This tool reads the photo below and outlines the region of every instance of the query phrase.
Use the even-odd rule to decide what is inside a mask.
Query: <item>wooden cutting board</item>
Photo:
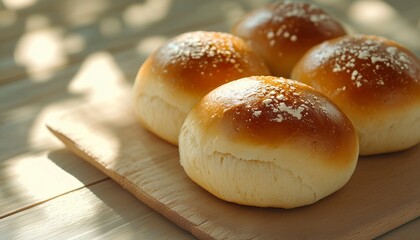
[[[64,115],[51,119],[47,124],[50,131],[75,153],[105,173],[143,202],[183,228],[201,239],[369,239],[380,235],[415,218],[420,216],[420,145],[402,152],[359,159],[355,173],[347,185],[337,192],[313,205],[290,210],[242,206],[220,200],[190,181],[180,166],[177,148],[159,139],[142,128],[135,119],[129,99],[122,98],[73,110]]]

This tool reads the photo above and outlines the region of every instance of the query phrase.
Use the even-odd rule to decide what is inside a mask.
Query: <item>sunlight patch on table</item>
[[[389,5],[385,2],[378,0],[358,0],[353,3],[350,7],[349,12],[349,16],[355,21],[365,24],[387,27],[379,24],[386,22],[391,21],[397,18],[397,12]]]
[[[47,151],[34,156],[31,154],[16,157],[10,159],[3,163],[2,172],[3,176],[0,178],[2,183],[0,187],[0,193],[3,195],[7,192],[8,196],[2,196],[2,199],[8,199],[11,201],[14,199],[18,201],[31,202],[30,199],[37,199],[42,200],[50,198],[67,191],[85,186],[82,182],[72,175],[67,173],[56,164],[50,161],[47,157]],[[7,179],[14,179],[12,181],[3,182]]]
[[[158,1],[154,0],[147,0],[143,3],[139,3],[130,5],[123,13],[123,19],[126,24],[135,27],[145,26],[158,21],[164,19],[168,13],[170,6],[172,2],[171,0],[162,0]]]
[[[37,3],[37,0],[2,0],[2,1],[6,8],[11,9],[20,9],[29,7]]]
[[[136,48],[137,52],[146,56],[147,56],[152,53],[166,42],[167,38],[163,36],[151,36],[143,38],[139,43],[138,43]]]
[[[358,0],[351,4],[348,10],[348,15],[352,21],[356,23],[361,32],[384,36],[396,41],[410,49],[412,51],[420,51],[420,42],[417,40],[420,39],[420,34],[416,27],[414,26],[390,4],[384,1],[378,0]],[[398,32],[398,34],[394,33]]]
[[[72,80],[69,86],[69,92],[76,94],[82,94],[86,100],[93,101],[97,101],[111,99],[119,95],[124,91],[131,87],[127,82],[123,73],[111,54],[107,52],[97,52],[89,55],[83,62],[78,72]]]
[[[52,68],[64,65],[67,61],[67,57],[64,50],[61,33],[58,29],[50,28],[42,29],[25,33],[19,40],[15,49],[14,56],[16,62],[20,65],[24,66],[34,81],[42,81],[48,79],[48,74],[43,73],[42,75],[36,74],[41,71],[46,71]]]

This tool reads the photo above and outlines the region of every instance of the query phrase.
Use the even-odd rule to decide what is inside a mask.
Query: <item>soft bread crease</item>
[[[181,164],[184,168],[191,179],[208,191],[220,198],[240,204],[263,206],[261,207],[270,206],[289,208],[295,207],[286,202],[283,202],[281,198],[291,198],[287,191],[295,191],[297,188],[301,195],[305,195],[305,200],[301,202],[298,200],[290,200],[296,204],[310,204],[320,199],[315,190],[309,184],[304,182],[303,178],[289,169],[285,168],[274,162],[269,162],[261,160],[249,159],[244,159],[229,153],[214,151],[212,153],[200,151],[197,139],[188,129],[184,128],[181,131],[181,138],[186,139],[188,147],[184,151],[180,149],[181,159]],[[234,177],[241,175],[245,178],[252,177],[241,174],[233,174],[231,173],[239,170],[237,169],[252,170],[254,179],[248,179],[247,182],[254,186],[246,186],[245,181]],[[258,178],[265,177],[271,174],[271,179],[274,185],[258,184]],[[236,194],[226,194],[225,188],[231,188],[236,187]],[[283,192],[285,196],[276,197],[276,192]],[[258,201],[260,204],[251,204],[250,201]],[[272,196],[263,196],[270,191]],[[215,165],[216,162],[218,166],[210,168],[209,165]],[[226,169],[221,171],[217,174],[218,169]],[[223,182],[221,176],[226,175]],[[278,191],[279,185],[283,190]],[[186,152],[193,153],[186,156]],[[266,193],[261,193],[262,188]],[[230,167],[225,165],[230,163]],[[297,187],[295,183],[300,184]],[[287,190],[288,186],[291,189]],[[212,176],[219,175],[219,177]],[[212,179],[216,181],[209,181]]]
[[[306,85],[290,80],[278,78],[257,76],[234,81],[217,88],[204,97],[189,113],[181,129],[179,140],[180,162],[188,176],[199,185],[220,199],[245,205],[268,207],[292,208],[311,204],[339,190],[348,182],[356,167],[358,155],[358,140],[356,132],[348,118],[325,97]],[[243,98],[249,93],[254,93],[253,97]]]
[[[214,155],[218,156],[218,158],[223,159],[227,156],[231,156],[230,157],[239,161],[245,161],[249,162],[253,164],[265,164],[278,169],[281,171],[279,172],[275,171],[271,171],[272,175],[273,178],[276,183],[279,178],[279,174],[280,175],[283,173],[287,174],[287,175],[296,180],[300,182],[300,183],[304,188],[308,188],[312,193],[313,191],[313,201],[316,201],[318,198],[316,193],[312,187],[308,184],[303,181],[302,177],[296,174],[292,171],[286,168],[284,168],[274,162],[268,162],[260,160],[252,159],[252,160],[240,158],[237,157],[232,154],[228,153],[224,153],[215,151]]]
[[[140,121],[141,121],[143,126],[150,130],[153,129],[160,129],[159,131],[155,130],[154,133],[158,136],[168,141],[173,144],[178,144],[178,134],[185,118],[187,114],[163,98],[157,95],[152,95],[142,92],[136,96],[137,105],[136,103],[136,112]],[[162,110],[159,112],[154,110],[159,107]],[[143,106],[149,106],[146,108]],[[169,118],[172,121],[168,121]]]

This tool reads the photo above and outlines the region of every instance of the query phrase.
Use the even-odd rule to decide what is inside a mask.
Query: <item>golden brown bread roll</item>
[[[207,93],[214,88],[225,83],[242,77],[254,75],[269,75],[269,71],[261,58],[241,39],[230,34],[224,33],[199,31],[182,34],[170,40],[150,56],[141,67],[135,81],[134,90],[134,103],[136,112],[144,127],[172,144],[177,144],[179,132],[185,118],[192,107],[197,102]]]
[[[381,37],[361,35],[347,36],[323,43],[310,50],[295,67],[292,74],[292,78],[312,86],[328,96],[352,121],[359,134],[360,146],[360,155],[366,155],[390,152],[406,149],[420,142],[420,66],[418,58],[405,48],[394,42]]]
[[[312,88],[299,82],[275,77],[267,76],[263,77],[248,77],[222,85],[209,93],[192,109],[182,127],[179,140],[180,161],[188,176],[194,181],[214,195],[227,201],[254,206],[290,208],[311,204],[338,190],[349,180],[356,166],[358,155],[358,140],[357,135],[349,119],[326,97]]]
[[[321,42],[330,39],[345,35],[346,33],[341,25],[320,8],[310,3],[288,2],[280,2],[267,5],[250,13],[241,19],[232,29],[233,34],[247,40],[254,49],[263,57],[274,76],[289,77],[294,66],[307,50]]]

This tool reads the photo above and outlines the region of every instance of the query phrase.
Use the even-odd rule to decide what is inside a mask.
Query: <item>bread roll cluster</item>
[[[207,93],[216,87],[233,80],[251,75],[268,75],[269,71],[263,61],[243,40],[227,33],[197,31],[182,34],[170,40],[151,55],[142,65],[136,78],[134,86],[134,102],[137,115],[144,127],[170,143],[177,145],[180,128],[192,107]]]
[[[379,37],[362,35],[348,36],[340,24],[320,8],[308,3],[281,2],[265,6],[243,17],[232,29],[233,35],[228,33],[199,31],[185,33],[171,39],[151,55],[142,65],[136,78],[133,91],[135,110],[142,126],[168,142],[179,146],[180,162],[187,175],[196,183],[220,199],[250,206],[293,208],[313,203],[338,190],[346,184],[353,174],[359,155],[378,154],[406,149],[420,142],[420,63],[416,56],[395,42]]]

